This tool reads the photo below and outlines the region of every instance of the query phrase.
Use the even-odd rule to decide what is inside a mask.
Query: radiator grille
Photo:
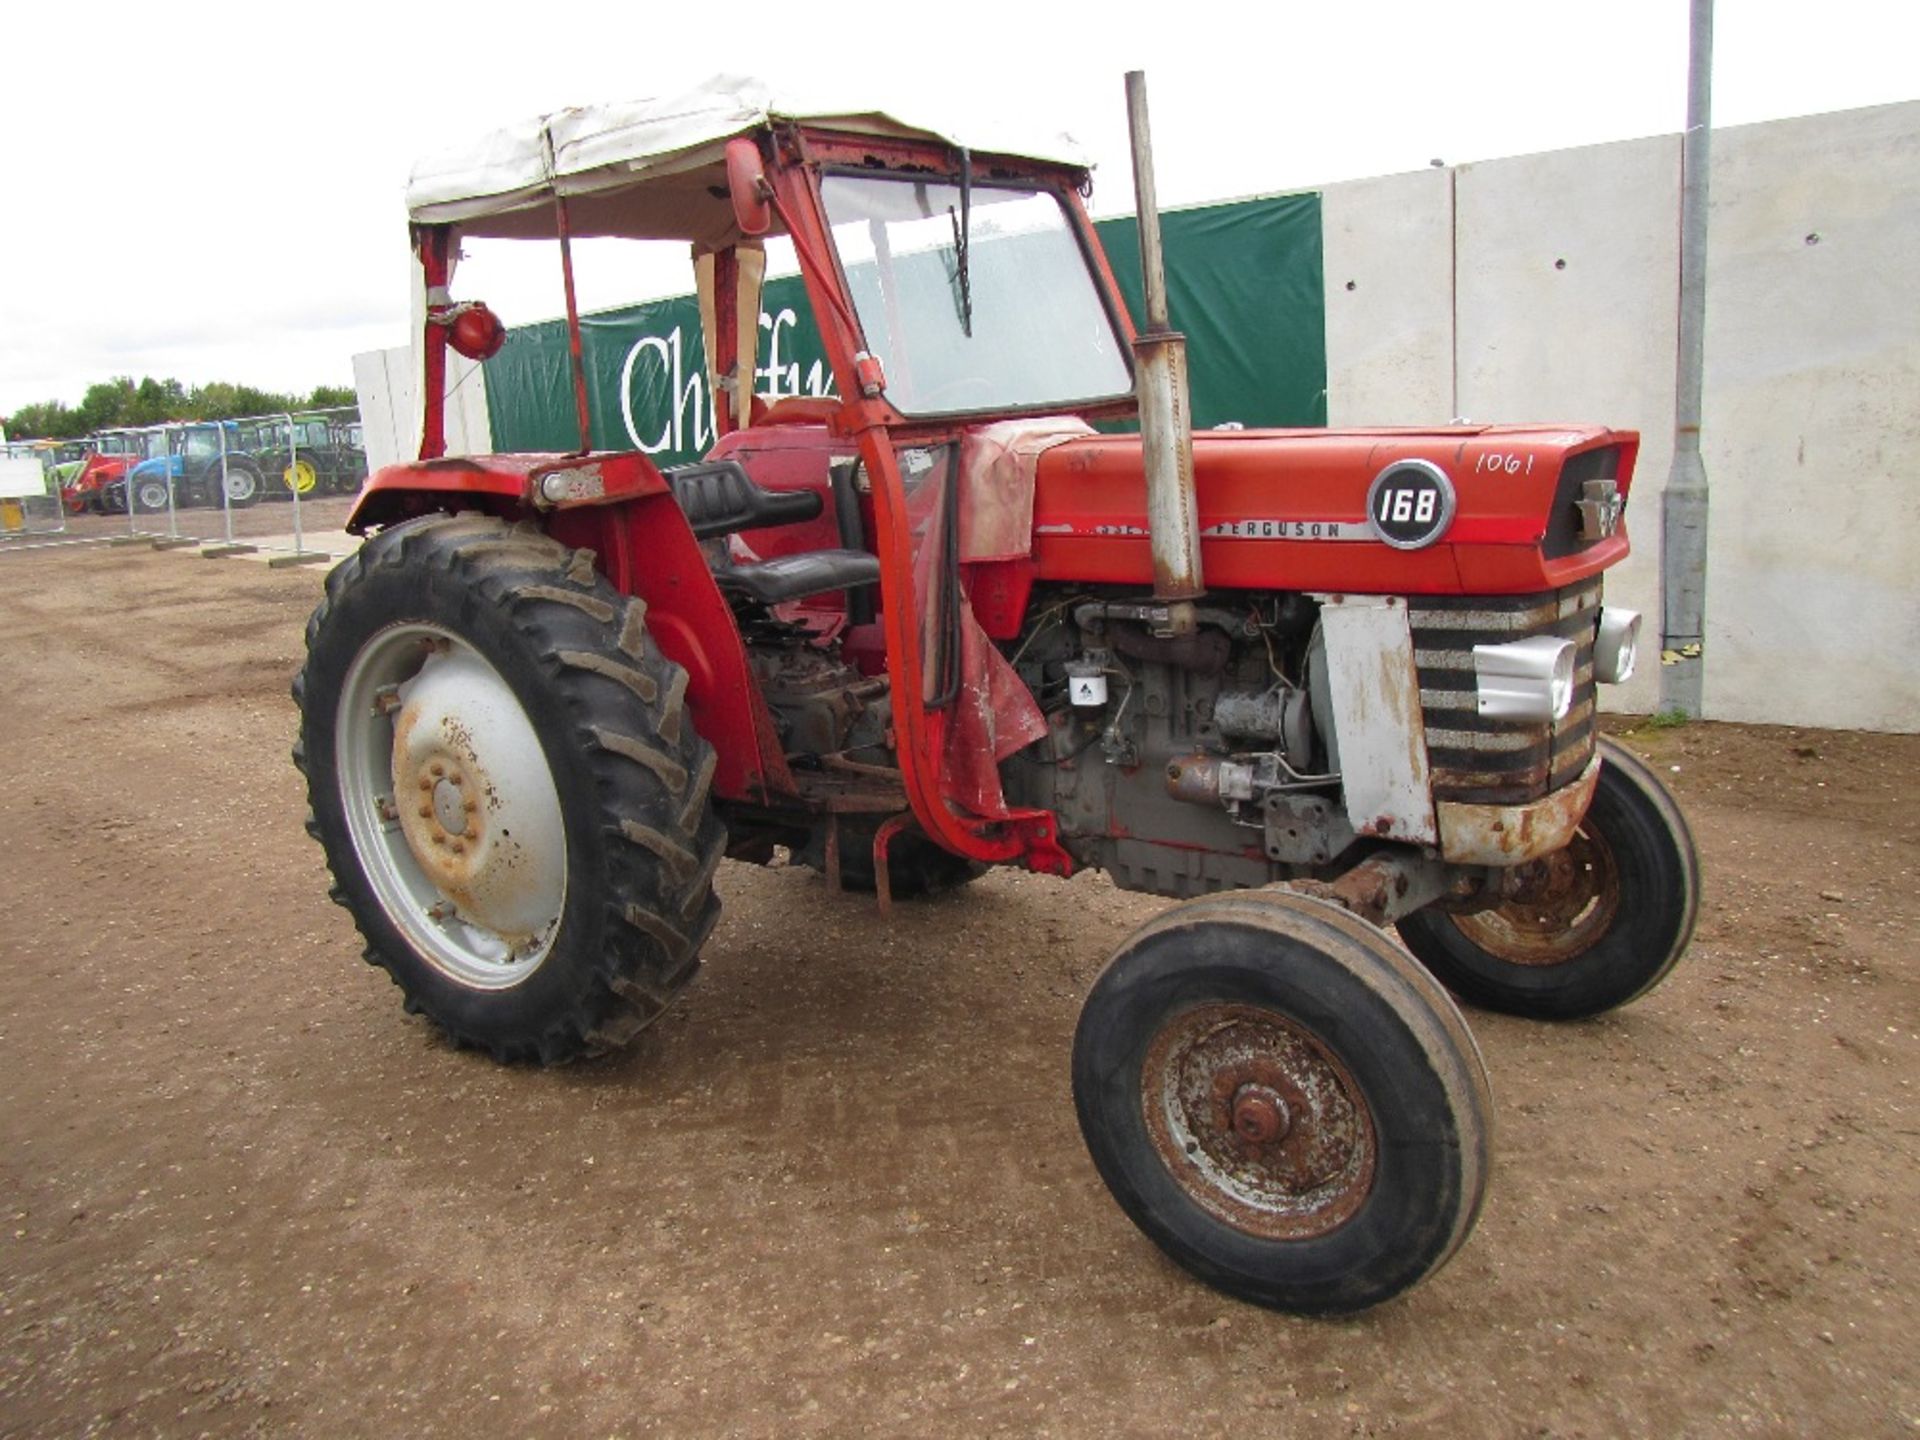
[[[1579,776],[1593,756],[1595,745],[1595,690],[1592,653],[1601,604],[1602,580],[1597,577],[1562,589],[1520,596],[1410,597],[1409,612],[1435,800],[1508,805],[1534,802]],[[1481,718],[1478,712],[1473,647],[1544,635],[1571,639],[1576,643],[1575,694],[1567,715],[1553,724],[1520,725]]]

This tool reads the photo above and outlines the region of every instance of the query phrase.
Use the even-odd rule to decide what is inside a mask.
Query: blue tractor
[[[240,508],[256,503],[263,491],[262,473],[257,462],[243,450],[243,436],[236,422],[194,422],[166,428],[164,449],[135,465],[126,477],[124,493],[136,511],[149,513],[193,505]]]

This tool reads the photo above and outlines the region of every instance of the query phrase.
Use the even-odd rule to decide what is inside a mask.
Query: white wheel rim
[[[355,658],[342,689],[336,720],[340,796],[354,850],[384,912],[417,953],[449,978],[474,989],[498,990],[521,983],[546,960],[558,930],[566,889],[566,845],[560,799],[537,732],[503,677],[472,647],[439,627],[415,623],[392,626],[371,638]]]
[[[224,486],[227,497],[231,500],[243,501],[251,497],[255,488],[253,476],[248,471],[228,469],[225,479]]]

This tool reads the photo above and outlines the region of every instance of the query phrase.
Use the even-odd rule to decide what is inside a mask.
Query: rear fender
[[[417,514],[446,509],[479,509],[509,517],[522,517],[536,510],[615,505],[634,498],[669,493],[667,481],[645,456],[633,451],[602,454],[521,453],[452,457],[401,463],[381,468],[364,484],[345,528],[355,534]]]
[[[771,805],[798,793],[770,714],[750,671],[746,650],[731,610],[715,584],[705,558],[677,502],[665,491],[612,503],[572,505],[552,511],[544,528],[562,543],[595,552],[599,567],[617,589],[645,601],[648,631],[663,654],[687,671],[686,701],[695,727],[716,750],[714,791],[724,798]]]
[[[767,708],[752,678],[740,632],[664,476],[640,453],[606,454],[509,454],[431,459],[382,467],[365,484],[345,527],[355,533],[431,511],[477,509],[509,519],[533,520],[561,543],[594,552],[599,567],[616,589],[645,601],[648,629],[662,653],[687,671],[687,705],[699,732],[716,749],[715,792],[725,798],[768,804],[797,793]]]

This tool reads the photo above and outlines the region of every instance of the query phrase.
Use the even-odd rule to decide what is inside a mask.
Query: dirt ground
[[[999,872],[961,896],[899,908],[891,925],[803,869],[723,869],[724,916],[686,1000],[622,1058],[550,1072],[504,1068],[447,1047],[368,966],[302,826],[287,687],[320,574],[137,550],[78,547],[0,554],[0,963],[0,1435],[970,1435],[1909,1436],[1920,1433],[1916,898],[1920,739],[1708,725],[1625,734],[1669,778],[1699,833],[1708,888],[1693,954],[1656,994],[1602,1021],[1550,1027],[1472,1013],[1500,1108],[1492,1195],[1476,1234],[1448,1269],[1402,1301],[1346,1322],[1300,1321],[1229,1302],[1163,1260],[1107,1197],[1079,1141],[1067,1085],[1069,1042],[1080,999],[1111,949],[1160,904],[1084,875],[1069,884]]]

